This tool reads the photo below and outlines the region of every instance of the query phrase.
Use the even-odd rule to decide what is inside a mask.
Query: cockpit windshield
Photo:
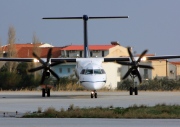
[[[80,74],[88,74],[86,75],[91,74],[105,74],[105,71],[102,69],[83,69]]]

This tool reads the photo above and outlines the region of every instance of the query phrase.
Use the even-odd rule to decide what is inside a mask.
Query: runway
[[[180,91],[174,92],[151,92],[139,91],[139,96],[129,96],[129,92],[125,91],[111,92],[113,91],[102,92],[98,92],[98,99],[92,98],[91,100],[89,91],[77,92],[61,92],[51,91],[51,97],[44,97],[46,98],[41,97],[41,91],[23,92],[19,91],[5,92],[0,91],[0,126],[7,127],[25,127],[23,126],[30,127],[71,127],[89,127],[93,126],[100,127],[117,127],[122,126],[128,127],[132,126],[137,127],[155,127],[153,126],[162,127],[160,126],[167,127],[178,127],[180,124],[180,120],[176,119],[164,119],[166,120],[158,119],[159,120],[153,119],[65,119],[55,119],[57,118],[49,119],[34,119],[16,118],[21,117],[24,113],[37,111],[39,106],[44,110],[49,107],[53,107],[59,110],[62,108],[67,109],[72,103],[74,106],[85,107],[98,107],[96,106],[106,107],[110,106],[117,107],[128,107],[135,104],[138,105],[142,105],[142,104],[150,106],[163,103],[168,104],[180,104]],[[17,115],[16,113],[17,110]],[[5,112],[5,117],[4,115]]]
[[[47,119],[32,119],[26,118],[28,119],[22,118],[8,118],[6,119],[2,118],[1,120],[0,118],[0,126],[5,127],[93,127],[91,126],[96,127],[179,127],[180,123],[180,120],[176,119],[90,119],[92,118],[86,119],[69,119],[65,118],[61,119],[55,118]]]
[[[124,91],[112,92],[106,91],[108,92],[98,92],[98,97],[96,100],[95,98],[91,99],[90,97],[90,93],[89,91],[77,92],[71,91],[73,92],[63,92],[51,91],[51,97],[41,97],[41,91],[24,92],[18,91],[13,91],[11,92],[0,92],[0,112],[13,112],[17,111],[20,113],[32,112],[37,111],[39,107],[43,110],[52,107],[56,108],[58,110],[62,109],[60,108],[68,109],[69,106],[73,104],[74,106],[83,107],[98,107],[96,106],[106,107],[110,106],[117,107],[127,107],[131,106],[135,104],[138,105],[142,105],[153,106],[153,105],[165,103],[166,104],[179,104],[180,106],[180,92],[151,92],[139,91],[139,95],[135,96],[135,95],[131,96],[130,97],[129,92]]]

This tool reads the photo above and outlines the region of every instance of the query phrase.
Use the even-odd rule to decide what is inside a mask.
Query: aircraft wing
[[[59,62],[63,61],[68,62],[76,62],[76,58],[51,58],[51,62]]]
[[[129,57],[117,57],[115,58],[104,58],[104,62],[109,62],[122,61],[130,61]]]
[[[0,61],[8,61],[21,62],[33,62],[35,58],[0,58]]]
[[[161,56],[145,56],[146,60],[152,60],[165,59],[163,60],[168,59],[178,59],[179,58],[180,60],[180,55],[163,55]],[[127,61],[125,62],[130,61],[130,57],[117,57],[115,58],[104,58],[104,62],[108,62],[121,61]]]
[[[34,62],[35,58],[0,58],[0,61],[8,61],[21,62]],[[51,62],[59,62],[63,61],[68,62],[76,62],[76,58],[51,58]],[[41,59],[45,59],[47,58],[43,58]]]
[[[145,57],[147,61],[148,60],[152,60],[165,59],[175,59],[180,58],[180,56],[178,55],[165,55],[163,56],[147,56]],[[7,61],[22,62],[34,62],[35,58],[0,58],[0,61]],[[104,58],[104,62],[108,62],[121,61],[130,61],[130,57],[116,57],[114,58]],[[59,62],[63,61],[68,62],[76,62],[76,58],[51,58],[51,62]],[[43,58],[41,59],[45,59],[47,58]]]
[[[164,56],[145,56],[146,60],[152,60],[165,59],[175,59],[180,58],[180,56],[176,55],[166,55]]]

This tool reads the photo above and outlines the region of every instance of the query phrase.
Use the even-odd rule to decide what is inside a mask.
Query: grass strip
[[[174,105],[158,104],[154,106],[138,105],[134,105],[127,108],[119,107],[114,107],[112,106],[104,108],[102,107],[87,108],[83,108],[75,107],[73,104],[69,106],[68,110],[60,109],[59,111],[52,107],[50,107],[42,112],[41,110],[43,109],[39,108],[38,107],[38,111],[33,113],[28,113],[23,116],[23,118],[123,118],[142,119],[179,119],[180,117],[180,106],[178,105]]]

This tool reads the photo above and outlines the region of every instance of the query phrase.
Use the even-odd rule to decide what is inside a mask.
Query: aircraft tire
[[[47,97],[50,97],[50,89],[47,89]]]
[[[42,97],[45,97],[45,89],[42,89]]]
[[[93,98],[93,94],[91,92],[91,98]]]
[[[138,95],[138,88],[136,87],[134,88],[135,94],[136,95]]]
[[[95,98],[97,98],[97,93],[95,93]]]
[[[134,88],[130,87],[129,92],[130,95],[133,95],[133,89]]]

